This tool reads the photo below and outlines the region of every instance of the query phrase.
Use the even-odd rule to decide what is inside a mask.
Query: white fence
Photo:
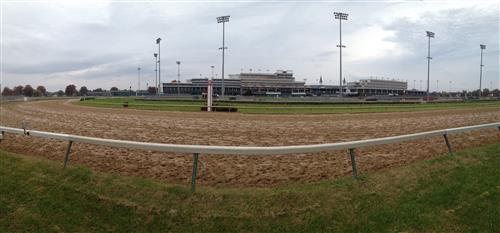
[[[443,136],[446,144],[451,155],[452,152],[451,144],[448,139],[447,135],[478,130],[495,128],[500,130],[500,122],[471,126],[430,131],[418,133],[388,137],[346,142],[309,145],[285,146],[263,147],[235,146],[220,146],[198,145],[186,145],[153,143],[99,138],[47,132],[34,130],[30,130],[25,128],[15,128],[0,126],[1,136],[2,140],[4,133],[11,133],[28,136],[45,138],[65,141],[69,142],[64,161],[65,168],[70,158],[71,147],[74,142],[122,148],[146,150],[162,152],[189,153],[193,153],[192,191],[194,192],[197,173],[198,159],[198,154],[218,154],[241,155],[258,155],[291,154],[319,152],[341,150],[349,150],[353,172],[353,176],[356,177],[357,173],[355,157],[355,149],[365,147],[396,143],[439,136]]]

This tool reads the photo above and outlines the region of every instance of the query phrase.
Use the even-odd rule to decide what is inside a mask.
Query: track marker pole
[[[443,136],[445,140],[448,150],[450,155],[453,155],[452,150],[452,148],[448,138],[447,134],[444,134]]]
[[[64,160],[64,169],[66,169],[68,163],[70,158],[71,146],[72,148],[73,141],[69,141],[69,142],[66,152]]]
[[[194,153],[193,156],[193,165],[192,176],[191,187],[191,191],[194,193],[196,189],[196,182],[198,166],[198,161],[199,155],[198,153]]]
[[[355,149],[350,147],[349,152],[351,158],[352,172],[353,178],[357,179],[357,169],[355,157]]]

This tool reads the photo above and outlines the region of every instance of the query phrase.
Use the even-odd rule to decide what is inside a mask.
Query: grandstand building
[[[348,83],[348,87],[357,91],[358,94],[363,96],[372,95],[380,95],[395,94],[402,95],[406,93],[407,87],[407,82],[403,81],[392,80],[376,79],[361,79],[356,82],[352,82]]]
[[[297,93],[305,93],[305,83],[296,81],[293,76],[293,72],[289,70],[287,71],[278,70],[274,73],[250,73],[230,74],[228,79],[224,79],[225,95],[283,95],[288,96]],[[185,83],[163,83],[163,89],[165,94],[170,95],[177,94],[179,90],[181,94],[200,95],[198,94],[206,93],[208,78],[199,78],[195,79],[192,79]],[[214,94],[220,94],[222,89],[222,79],[214,79]]]
[[[288,70],[278,70],[273,73],[251,73],[230,74],[228,79],[224,79],[225,95],[251,95],[262,96],[266,95],[281,96],[292,96],[315,95],[334,96],[339,94],[339,85],[305,85],[305,82],[300,81],[296,81],[292,71]],[[407,94],[407,82],[403,81],[384,79],[376,79],[371,78],[367,79],[361,79],[355,82],[350,82],[343,86],[343,94],[352,96],[391,95],[402,95]],[[173,83],[163,83],[163,90],[166,95],[175,95],[179,93],[182,95],[200,95],[207,92],[208,78],[195,78],[183,83],[171,82]],[[222,79],[214,79],[214,94],[221,94]]]

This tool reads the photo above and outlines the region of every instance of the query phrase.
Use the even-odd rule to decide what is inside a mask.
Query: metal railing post
[[[194,193],[196,189],[196,182],[198,166],[198,161],[199,155],[198,153],[194,153],[193,156],[193,165],[192,174],[191,187],[191,191]]]
[[[444,134],[443,136],[445,140],[448,150],[450,155],[453,155],[452,150],[452,148],[447,136],[447,134]]]
[[[64,160],[64,170],[67,166],[68,161],[69,163],[71,149],[73,142],[74,141],[69,141],[69,142],[66,152]]]
[[[22,119],[21,126],[22,128],[25,136],[28,135],[29,137],[29,131],[27,131],[27,124],[24,119],[23,121]]]
[[[351,158],[352,172],[353,178],[357,179],[357,169],[355,157],[355,149],[350,147],[349,152]]]

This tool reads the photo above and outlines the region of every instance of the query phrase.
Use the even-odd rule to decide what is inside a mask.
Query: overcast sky
[[[2,41],[2,86],[9,86],[30,84],[34,86],[43,85],[50,91],[62,90],[67,84],[84,85],[90,89],[116,86],[120,88],[137,87],[137,67],[141,67],[142,86],[154,83],[154,53],[158,51],[154,39],[162,37],[162,81],[170,81],[177,78],[177,60],[181,61],[181,80],[211,76],[210,66],[214,65],[220,78],[221,64],[222,25],[216,22],[216,16],[231,15],[230,20],[226,25],[226,75],[250,70],[257,71],[293,70],[297,80],[307,79],[307,84],[316,84],[321,75],[325,84],[339,84],[339,52],[337,47],[339,36],[339,22],[332,17],[334,10],[350,14],[348,20],[342,23],[344,51],[343,70],[348,82],[372,76],[408,80],[409,88],[420,88],[420,79],[424,90],[427,77],[427,43],[426,30],[435,32],[435,38],[431,39],[431,90],[436,90],[439,79],[439,90],[448,90],[450,80],[454,91],[465,89],[471,90],[479,88],[480,43],[487,46],[484,52],[483,87],[499,88],[499,3],[495,1],[401,1],[383,2],[379,1],[347,2],[214,2],[210,3],[194,2],[107,2],[103,1],[83,2],[19,2],[4,0],[2,4]]]

